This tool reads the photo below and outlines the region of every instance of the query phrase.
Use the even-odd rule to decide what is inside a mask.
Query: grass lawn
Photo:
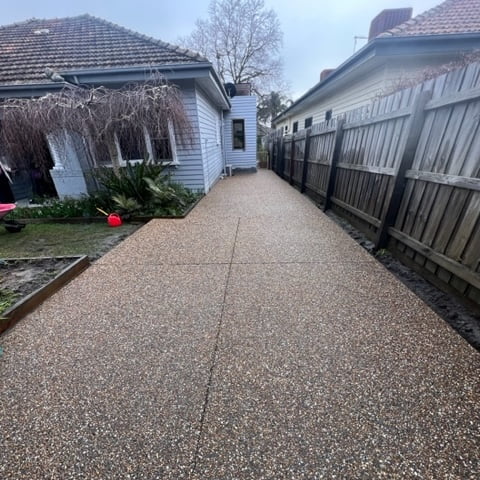
[[[0,258],[11,258],[32,257],[74,255],[88,255],[92,258],[96,258],[107,251],[113,246],[139,228],[140,224],[126,224],[116,228],[109,227],[106,223],[74,224],[46,223],[38,224],[29,224],[19,233],[10,233],[0,224]]]

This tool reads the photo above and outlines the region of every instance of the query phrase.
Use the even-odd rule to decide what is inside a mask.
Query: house
[[[105,87],[115,89],[131,83],[148,81],[155,75],[159,75],[180,89],[183,103],[192,128],[193,139],[184,146],[179,140],[178,133],[169,128],[169,137],[163,140],[161,149],[156,148],[146,131],[144,140],[146,152],[157,161],[169,161],[173,179],[192,189],[207,193],[227,168],[256,170],[256,97],[242,89],[237,96],[228,93],[211,64],[207,59],[191,51],[145,36],[104,20],[88,15],[74,17],[44,20],[35,19],[0,27],[0,98],[32,98],[59,91],[68,84],[84,87]],[[91,167],[84,151],[86,142],[67,134],[62,140],[64,148],[59,148],[59,139],[48,138],[48,145],[52,160],[50,173],[58,196],[77,196],[88,193],[90,188],[86,171]],[[16,171],[14,189],[17,198],[31,194],[32,172]],[[138,161],[139,154],[126,147],[119,137],[117,143],[118,157],[122,163],[132,160]]]
[[[474,52],[480,45],[480,0],[448,0],[438,6],[411,19],[412,8],[383,10],[371,23],[368,43],[335,69],[322,72],[320,81],[274,119],[273,123],[276,129],[281,129],[283,133],[293,133],[297,131],[370,103],[376,96],[389,93],[408,79],[417,78],[427,68],[434,69],[453,61],[458,61],[466,53]]]

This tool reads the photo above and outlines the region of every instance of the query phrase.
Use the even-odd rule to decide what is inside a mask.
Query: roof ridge
[[[141,33],[123,26],[102,18],[87,13],[76,17],[69,17],[72,18],[77,18],[83,16],[117,29],[121,30],[142,40],[151,43],[161,46],[190,57],[195,60],[208,61],[206,58],[199,53],[193,51],[147,35]]]
[[[401,33],[405,28],[419,23],[427,18],[434,16],[451,5],[458,0],[446,0],[438,5],[429,9],[402,23],[378,35],[378,37],[387,37],[392,36],[396,33]]]

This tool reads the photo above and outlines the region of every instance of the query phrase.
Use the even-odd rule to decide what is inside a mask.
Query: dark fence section
[[[325,209],[331,208],[347,219],[374,241],[377,249],[388,247],[392,253],[442,289],[460,296],[472,305],[480,307],[480,64],[472,65],[375,101],[372,105],[349,112],[344,117],[319,124],[289,136],[272,135],[269,140],[272,169],[284,179],[323,205]]]

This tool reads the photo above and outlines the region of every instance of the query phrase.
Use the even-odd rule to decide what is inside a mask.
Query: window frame
[[[168,124],[168,138],[172,155],[172,159],[163,159],[157,158],[154,152],[154,141],[146,127],[143,127],[143,140],[145,144],[146,153],[149,155],[149,161],[162,165],[179,166],[176,144],[175,135],[173,123],[169,119]],[[122,153],[119,139],[116,132],[114,135],[115,146],[117,150],[119,167],[126,167],[127,164],[134,165],[141,163],[145,160],[142,158],[136,158],[126,159]]]
[[[296,122],[293,122],[292,131],[292,133],[297,133],[298,131],[298,121],[294,121]]]
[[[236,119],[232,119],[232,150],[246,150],[246,138],[245,123],[245,119],[243,118],[240,118]],[[235,132],[235,124],[239,122],[241,122],[242,126],[243,146],[241,147],[236,147],[235,144],[236,137]]]
[[[312,126],[313,122],[313,116],[312,116],[305,118],[304,123],[304,129],[310,128]]]

